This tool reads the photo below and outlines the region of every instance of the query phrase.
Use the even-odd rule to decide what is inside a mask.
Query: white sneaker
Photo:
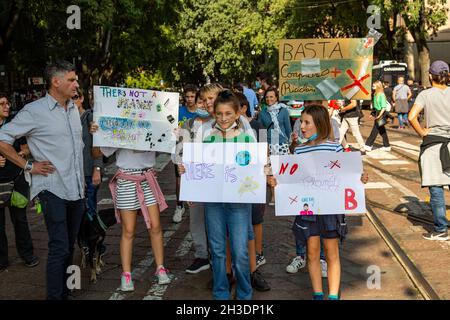
[[[286,268],[286,272],[293,274],[293,273],[297,273],[299,269],[304,268],[306,265],[306,259],[301,256],[296,256],[292,261]]]
[[[364,147],[364,151],[368,152],[372,151],[372,147],[370,146],[365,145]]]
[[[385,151],[391,152],[389,151],[391,151],[391,147],[381,147],[380,150]]]
[[[173,222],[178,223],[180,223],[182,219],[182,217],[185,211],[185,208],[182,206],[177,206],[175,210],[175,212],[173,216]]]
[[[168,275],[169,270],[162,266],[158,268],[155,274],[158,280],[158,283],[159,285],[168,284],[172,281],[171,280]]]
[[[120,290],[126,292],[130,291],[134,291],[134,286],[133,282],[131,278],[131,274],[128,272],[123,272],[121,278],[121,286]]]
[[[322,278],[327,278],[327,262],[325,260],[321,259],[320,260],[321,268]]]

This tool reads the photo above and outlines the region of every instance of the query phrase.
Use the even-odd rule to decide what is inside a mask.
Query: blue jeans
[[[306,256],[306,246],[303,245],[302,242],[296,239],[296,255],[298,256],[302,256],[304,259]],[[321,237],[320,257],[320,259],[325,260],[326,260],[325,257],[323,246],[323,242]]]
[[[404,127],[405,123],[406,125],[410,124],[408,122],[408,113],[398,113],[399,128],[400,127]]]
[[[85,176],[86,189],[85,192],[87,209],[90,216],[93,217],[96,215],[97,211],[97,194],[99,187],[100,186],[94,186],[92,182],[92,176]]]
[[[229,285],[226,273],[226,256],[227,234],[229,238],[232,260],[232,266],[235,278],[237,279],[236,297],[240,300],[248,300],[252,299],[252,289],[250,281],[250,270],[248,252],[249,229],[251,210],[251,204],[227,203],[205,203],[205,219],[208,242],[211,254],[212,261],[213,281],[213,298],[216,300],[230,300],[230,294]]]
[[[446,232],[447,228],[446,207],[444,194],[444,190],[443,186],[429,186],[430,196],[430,203],[433,214],[434,220],[434,228],[436,232]]]
[[[85,200],[70,201],[62,199],[50,192],[46,191],[42,191],[39,195],[41,203],[48,234],[48,240],[47,279],[47,300],[61,300],[67,298],[68,290],[66,283],[68,276],[66,272],[68,266],[72,265],[74,247],[81,221],[85,208]]]

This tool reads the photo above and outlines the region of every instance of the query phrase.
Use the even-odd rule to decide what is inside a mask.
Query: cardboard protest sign
[[[322,152],[315,152],[299,155],[271,156],[272,170],[277,182],[275,189],[275,215],[280,216],[334,214],[353,214],[366,212],[364,187],[361,181],[362,167],[361,153],[354,152],[344,153]]]
[[[373,47],[375,43],[373,38],[342,39],[289,39],[281,40],[279,46],[279,78],[280,100],[331,100],[342,99],[371,100],[371,84],[373,57]]]
[[[264,166],[267,162],[267,143],[183,143],[183,162],[186,172],[181,177],[180,200],[185,201],[231,203],[266,203],[266,177],[264,171]]]
[[[113,147],[147,151],[174,152],[176,137],[174,131],[177,127],[179,103],[179,94],[170,92],[101,86],[94,86],[94,119],[100,128],[94,135],[93,140],[94,146]]]

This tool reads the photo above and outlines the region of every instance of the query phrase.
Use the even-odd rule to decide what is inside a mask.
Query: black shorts
[[[179,173],[178,169],[178,165],[174,164],[176,165],[174,165],[175,173],[176,178],[180,178],[181,176]]]
[[[255,225],[263,223],[263,218],[265,210],[265,204],[252,204],[252,225]]]
[[[348,231],[346,222],[345,221],[344,215],[319,215],[315,217],[315,221],[305,220],[309,218],[302,218],[301,216],[297,216],[293,224],[292,229],[295,236],[296,240],[300,241],[305,246],[309,237],[314,236],[319,236],[325,239],[333,239],[337,238],[343,241]]]

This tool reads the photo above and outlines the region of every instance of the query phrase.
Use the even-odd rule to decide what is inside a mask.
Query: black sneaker
[[[259,270],[257,270],[251,274],[251,284],[254,289],[261,292],[268,291],[271,289],[270,287],[263,277]]]
[[[28,268],[32,268],[38,265],[39,265],[40,261],[36,256],[32,256],[30,259],[25,261],[25,266],[30,267]]]
[[[2,272],[7,270],[8,266],[6,265],[0,265],[0,273],[2,273]]]
[[[434,231],[424,234],[423,233],[423,238],[427,240],[444,241],[445,241],[449,240],[449,236],[447,231],[442,232],[438,232]]]
[[[204,270],[206,270],[210,268],[210,264],[208,259],[206,259],[196,258],[192,264],[184,271],[191,274],[195,274],[200,272]]]

